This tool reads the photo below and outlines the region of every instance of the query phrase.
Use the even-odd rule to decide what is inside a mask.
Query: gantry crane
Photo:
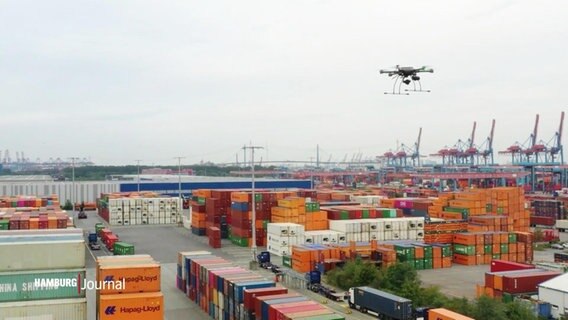
[[[478,153],[478,151],[474,144],[476,128],[476,122],[474,122],[473,127],[470,138],[466,141],[460,139],[450,148],[444,148],[440,150],[436,153],[430,156],[435,156],[442,157],[442,165],[473,165],[475,158]]]
[[[422,129],[420,127],[417,140],[411,148],[403,144],[394,152],[390,151],[383,154],[381,158],[386,159],[387,165],[391,167],[397,167],[420,166],[420,149]]]

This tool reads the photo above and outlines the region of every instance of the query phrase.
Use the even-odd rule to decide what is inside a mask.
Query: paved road
[[[177,252],[183,251],[206,250],[231,261],[236,265],[248,268],[252,256],[249,248],[238,247],[223,239],[223,247],[217,250],[210,248],[206,237],[199,237],[192,234],[186,229],[177,226],[143,225],[145,226],[110,227],[120,240],[135,245],[136,254],[149,254],[162,265],[162,289],[165,299],[165,320],[182,320],[190,319],[202,320],[211,319],[176,288],[175,282],[177,270]],[[309,297],[315,301],[324,302],[331,309],[346,316],[347,319],[373,319],[373,317],[349,310],[345,303],[339,303],[328,301],[321,296],[307,290],[299,288],[290,288],[291,290],[299,292]],[[109,251],[104,248],[99,251],[93,251],[87,250],[86,256],[87,272],[87,279],[94,279],[95,256],[110,255]],[[77,227],[84,229],[86,233],[93,232],[96,223],[104,222],[95,212],[88,212],[88,219],[76,220]],[[95,296],[94,292],[87,293],[89,319],[95,319]],[[266,270],[260,269],[256,272],[271,280],[274,275]]]

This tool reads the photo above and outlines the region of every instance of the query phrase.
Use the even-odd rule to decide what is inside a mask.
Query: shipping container
[[[98,308],[99,320],[105,320],[163,320],[164,318],[164,303],[163,294],[160,292],[155,292],[153,293],[141,293],[102,295],[100,297],[100,303]]]
[[[412,301],[383,291],[368,287],[356,287],[349,290],[350,295],[349,304],[352,308],[355,308],[363,312],[370,311],[399,320],[411,320],[413,316],[413,312]]]
[[[518,263],[516,262],[500,260],[492,260],[490,266],[490,272],[494,272],[511,271],[520,270],[535,269],[535,266],[531,264]]]
[[[0,243],[0,257],[10,257],[10,259],[0,259],[0,271],[27,270],[64,269],[85,268],[85,242],[81,235],[82,240],[56,241],[21,242],[13,243]]]
[[[160,284],[161,278],[160,269],[160,265],[156,263],[152,264],[141,264],[137,263],[133,265],[114,265],[110,266],[104,265],[99,267],[98,274],[98,279],[102,281],[120,281],[124,280],[125,284],[125,288],[120,289],[111,287],[102,289],[100,290],[100,294],[130,293],[143,292],[153,292],[160,291]]]
[[[134,245],[123,242],[118,241],[113,244],[113,251],[114,255],[134,255],[135,253],[135,249]]]
[[[432,309],[428,310],[428,319],[431,320],[475,320],[475,319],[465,316],[449,310],[441,308],[436,308],[438,309]]]
[[[80,289],[84,286],[85,273],[85,269],[69,269],[65,270],[29,271],[0,272],[0,302],[36,300],[47,299],[76,298],[85,297],[85,291]]]
[[[87,302],[85,298],[78,298],[76,299],[66,299],[44,300],[20,302],[10,302],[0,303],[0,320],[41,320],[45,319],[54,320],[87,320]]]

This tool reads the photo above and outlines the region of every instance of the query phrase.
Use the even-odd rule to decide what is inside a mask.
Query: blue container
[[[538,316],[541,317],[548,319],[549,319],[552,317],[551,312],[551,304],[546,302],[538,302],[537,309],[538,307]]]
[[[268,315],[269,306],[275,304],[283,304],[295,302],[305,301],[310,300],[306,297],[302,296],[298,297],[296,297],[284,298],[280,299],[266,300],[262,302],[261,310],[261,319],[264,320],[269,320]]]
[[[264,280],[266,281],[258,281],[250,282],[238,283],[235,285],[234,300],[237,304],[243,303],[244,301],[244,290],[247,289],[253,289],[262,288],[275,287],[275,285],[274,281]]]
[[[89,243],[96,243],[97,241],[97,233],[89,233],[88,238]]]
[[[248,212],[249,210],[249,206],[247,202],[232,202],[231,205],[231,209],[236,211],[243,212]]]
[[[305,277],[306,281],[307,281],[311,284],[317,283],[321,283],[321,272],[316,270],[315,271],[311,271],[307,273],[306,273]]]

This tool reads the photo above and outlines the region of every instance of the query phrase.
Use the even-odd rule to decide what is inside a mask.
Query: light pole
[[[254,146],[243,146],[246,155],[246,149],[251,149],[251,179],[252,213],[252,242],[251,251],[252,257],[251,266],[253,269],[256,265],[256,254],[257,250],[256,241],[256,230],[255,226],[256,222],[256,212],[255,179],[254,156],[255,149],[264,149],[260,146]]]
[[[76,157],[71,157],[72,163],[72,190],[71,194],[72,212],[76,211],[75,210],[75,162],[76,158],[77,160],[80,158]]]
[[[181,207],[178,202],[178,210],[183,210],[182,192],[181,189],[181,159],[185,159],[185,157],[175,157],[175,159],[178,159],[178,188],[179,200],[181,203]],[[178,219],[179,221],[179,216]]]
[[[140,192],[140,162],[143,160],[135,160],[137,163],[137,192]]]

